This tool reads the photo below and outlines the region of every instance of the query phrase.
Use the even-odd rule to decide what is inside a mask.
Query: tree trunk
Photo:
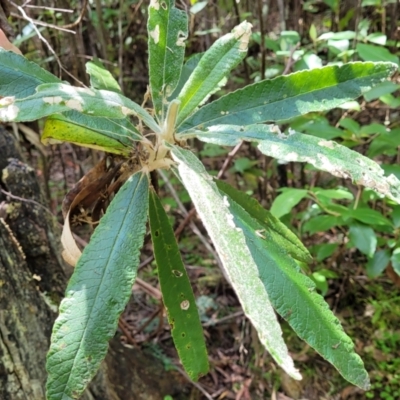
[[[46,208],[34,170],[23,162],[17,149],[12,135],[0,127],[0,188],[4,189],[0,193],[0,400],[45,400],[45,383],[46,379],[45,358],[50,342],[51,329],[57,314],[57,307],[63,296],[67,278],[64,264],[60,256],[60,230],[54,217]],[[135,399],[160,400],[168,394],[177,398],[188,398],[187,387],[178,373],[172,371],[166,372],[160,361],[140,350],[125,348],[116,336],[111,342],[109,352],[99,372],[81,399],[88,400],[131,400]]]

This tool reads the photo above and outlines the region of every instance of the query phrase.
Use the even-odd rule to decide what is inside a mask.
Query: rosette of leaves
[[[264,80],[227,94],[205,105],[206,101],[229,79],[230,72],[246,56],[252,25],[245,21],[216,41],[204,54],[184,63],[185,40],[187,36],[187,14],[175,7],[173,0],[153,0],[149,6],[148,29],[150,91],[154,110],[149,112],[123,95],[116,81],[99,62],[89,62],[86,67],[91,79],[91,88],[74,87],[60,80],[20,55],[1,50],[0,58],[0,120],[5,121],[29,121],[47,117],[42,138],[45,143],[66,141],[103,150],[109,155],[85,177],[67,197],[65,211],[67,228],[64,237],[66,258],[76,266],[59,309],[59,316],[54,324],[51,345],[47,359],[47,399],[52,400],[78,399],[97,370],[107,351],[108,341],[115,333],[119,316],[128,301],[137,272],[140,251],[149,220],[161,288],[174,342],[185,370],[194,381],[209,370],[205,341],[192,290],[167,216],[150,182],[149,173],[160,168],[175,170],[189,194],[220,257],[227,276],[241,303],[245,314],[257,330],[260,340],[278,364],[293,378],[301,379],[283,339],[276,313],[286,319],[296,333],[334,366],[347,380],[363,389],[369,389],[369,378],[352,342],[321,296],[316,293],[314,284],[300,269],[296,261],[310,262],[310,255],[298,238],[255,200],[226,184],[213,179],[193,152],[185,146],[185,139],[195,137],[202,141],[232,146],[242,140],[255,142],[262,153],[280,160],[306,162],[318,168],[372,189],[396,202],[400,202],[400,182],[393,176],[386,177],[378,164],[336,143],[293,131],[282,133],[276,124],[310,112],[325,111],[356,98],[391,76],[397,66],[386,62],[359,62],[302,71],[270,80]],[[82,255],[68,233],[70,217],[80,204],[89,207],[99,223]]]

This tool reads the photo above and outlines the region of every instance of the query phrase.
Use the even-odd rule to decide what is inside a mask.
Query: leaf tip
[[[239,50],[242,51],[247,51],[250,37],[251,34],[252,24],[247,22],[246,20],[239,25],[235,27],[232,31],[236,39],[240,39]]]

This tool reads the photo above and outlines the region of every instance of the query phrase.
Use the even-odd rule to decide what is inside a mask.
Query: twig
[[[24,7],[29,8],[42,9],[50,11],[61,12],[69,13],[73,13],[73,10],[69,9],[57,8],[45,6],[30,5],[28,4],[26,5],[24,5]]]
[[[293,55],[296,50],[300,45],[300,43],[297,43],[296,45],[291,48],[290,52],[289,57],[284,70],[282,73],[282,75],[287,75],[289,72],[294,63]]]
[[[53,55],[61,71],[62,70],[63,71],[69,76],[80,84],[85,87],[85,85],[66,69],[63,66],[58,56],[52,47],[49,43],[43,36],[40,31],[35,24],[35,21],[26,14],[24,9],[20,6],[11,1],[10,0],[10,4],[11,4],[20,11],[21,15],[29,22],[32,24],[33,28],[38,36],[45,44],[49,50]]]
[[[1,188],[0,187],[0,191],[7,196],[16,200],[29,203],[34,204],[40,207],[50,214],[55,218],[57,217],[52,213],[52,211],[38,202],[34,200],[30,199],[23,198],[12,194],[13,193],[8,192]]]
[[[69,24],[62,26],[62,28],[72,28],[78,25],[81,21],[85,13],[87,5],[88,0],[85,0],[80,13],[77,19],[73,22]]]
[[[52,28],[58,30],[74,34],[76,34],[76,32],[72,30],[68,29],[64,26],[65,27],[62,27],[48,23],[40,21],[41,20],[31,19],[30,23],[37,25],[43,26],[48,28]],[[25,20],[27,19],[25,17],[13,12],[11,12],[10,15],[15,18]]]
[[[217,179],[219,179],[223,176],[227,169],[233,158],[237,153],[240,149],[244,142],[242,141],[238,143],[232,151],[228,153],[228,157],[225,159],[224,163],[217,176]]]
[[[200,391],[201,391],[208,400],[213,400],[213,398],[203,387],[203,386],[198,383],[191,380],[190,378],[179,366],[175,365],[174,364],[175,369],[188,380],[189,384],[190,383]]]
[[[132,335],[129,330],[126,326],[126,323],[121,316],[119,319],[118,323],[118,327],[120,328],[127,340],[129,344],[130,344],[136,347],[136,348],[138,347],[136,342],[132,336]]]
[[[207,327],[216,325],[227,321],[234,318],[244,315],[244,312],[241,310],[227,316],[221,318],[217,320],[210,320],[202,324],[203,327]]]

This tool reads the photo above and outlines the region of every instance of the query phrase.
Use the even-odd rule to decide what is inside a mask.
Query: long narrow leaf
[[[94,117],[80,113],[76,111],[70,111],[65,113],[52,115],[47,118],[44,127],[41,140],[45,144],[67,141],[75,144],[102,150],[108,152],[125,155],[129,155],[131,151],[133,141],[140,141],[142,137],[133,125],[126,119],[114,119],[103,117]]]
[[[262,153],[284,161],[308,162],[320,170],[326,171],[337,177],[350,179],[356,184],[364,186],[395,201],[400,204],[400,181],[394,175],[384,176],[384,171],[377,163],[370,159],[333,141],[328,141],[312,136],[293,131],[286,135],[280,135],[268,136],[268,139],[260,142],[258,148]]]
[[[244,312],[256,329],[262,343],[281,367],[291,376],[296,379],[301,379],[301,375],[294,366],[282,337],[282,333],[266,291],[258,275],[258,270],[249,251],[242,231],[235,226],[228,202],[220,193],[217,187],[205,170],[202,164],[190,151],[175,147],[172,151],[173,156],[178,164],[178,171],[185,186],[188,191],[221,259],[226,273],[242,305]]]
[[[125,118],[130,115],[134,115],[143,120],[144,123],[155,132],[159,132],[159,127],[149,113],[137,104],[129,99],[117,93],[110,91],[82,88],[75,87],[61,83],[45,84],[39,86],[36,93],[24,99],[16,99],[13,97],[7,97],[0,100],[0,120],[5,121],[29,121],[48,116],[52,114],[74,110],[88,115],[112,118]]]
[[[209,96],[219,89],[220,85],[229,73],[245,56],[247,52],[249,39],[252,25],[244,21],[232,30],[230,34],[225,35],[216,41],[205,53],[201,58],[197,66],[179,94],[178,98],[181,102],[177,123],[177,127],[183,121],[203,102],[207,100]]]
[[[148,29],[149,35],[148,41],[149,53],[149,70],[151,94],[157,118],[160,122],[164,121],[167,102],[167,98],[172,94],[178,82],[184,59],[185,45],[185,39],[187,38],[188,30],[187,14],[183,11],[175,8],[175,0],[167,0],[150,2],[149,9]]]
[[[219,189],[239,205],[253,218],[257,221],[260,226],[257,232],[257,235],[267,241],[271,241],[276,244],[294,258],[307,263],[312,261],[311,255],[302,243],[293,232],[282,223],[279,219],[275,217],[268,211],[261,206],[255,199],[240,191],[234,188],[230,185],[222,181],[217,180],[216,183]]]
[[[306,70],[249,85],[244,88],[228,94],[200,109],[180,126],[178,131],[182,132],[194,127],[224,124],[245,125],[270,121],[273,122],[285,120],[314,111],[324,111],[334,108],[347,101],[357,98],[377,84],[391,76],[397,69],[397,65],[390,63],[366,63],[356,62],[346,64],[342,66],[329,66],[318,69]]]
[[[200,60],[203,55],[203,53],[196,53],[187,60],[183,66],[182,69],[178,84],[177,85],[174,91],[169,98],[169,102],[170,101],[176,98],[179,94],[186,83],[190,77],[192,73],[197,66]]]
[[[61,82],[58,78],[35,63],[29,61],[23,56],[0,48],[0,96],[13,96],[16,98],[23,98],[34,94],[36,87],[44,83],[57,83]]]
[[[190,281],[180,255],[172,227],[161,203],[154,191],[150,191],[149,210],[151,232],[155,258],[157,263],[158,273],[164,304],[167,310],[172,336],[181,361],[186,371],[191,379],[197,381],[199,377],[207,373],[209,368],[207,353],[203,331]]]
[[[61,303],[59,316],[54,324],[50,350],[48,354],[46,367],[49,375],[47,386],[47,400],[78,399],[96,372],[108,349],[108,342],[115,332],[119,316],[130,297],[131,289],[136,277],[140,251],[145,233],[148,207],[148,177],[139,172],[127,180],[115,197],[84,251],[71,278],[66,291],[66,296]]]
[[[333,141],[329,141],[313,136],[290,130],[288,134],[282,133],[277,126],[257,124],[245,127],[230,125],[222,125],[210,127],[204,131],[188,131],[189,136],[195,135],[201,140],[221,145],[232,146],[242,140],[246,140],[259,142],[258,147],[263,154],[288,162],[307,162],[319,169],[330,173],[341,178],[351,179],[355,184],[362,185],[399,203],[400,203],[400,181],[394,175],[384,176],[384,170],[374,161],[352,150]],[[180,139],[186,135],[179,135]]]
[[[369,389],[369,378],[361,359],[354,351],[354,346],[350,338],[346,335],[337,319],[330,310],[323,298],[315,292],[315,284],[307,277],[299,272],[295,262],[280,248],[280,244],[273,241],[266,241],[255,233],[264,227],[236,203],[231,200],[230,207],[236,225],[242,229],[246,238],[246,242],[257,265],[260,278],[265,286],[269,297],[274,307],[281,316],[286,319],[297,334],[338,369],[345,379],[365,390]]]

